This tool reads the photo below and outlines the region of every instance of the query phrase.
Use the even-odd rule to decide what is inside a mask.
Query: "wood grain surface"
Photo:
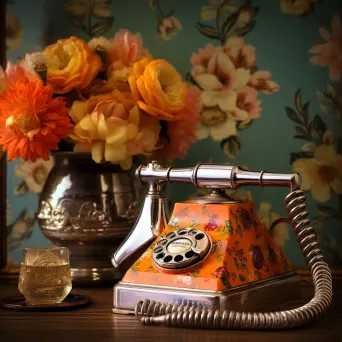
[[[24,312],[5,309],[0,308],[0,342],[12,341],[19,342],[24,341],[28,342],[33,341],[39,342],[52,341],[80,341],[85,342],[92,341],[96,342],[109,341],[171,341],[175,342],[182,341],[227,341],[280,342],[287,341],[291,342],[342,341],[342,279],[334,281],[334,301],[329,311],[322,317],[306,327],[289,331],[270,331],[266,332],[250,331],[208,330],[189,329],[148,326],[144,326],[132,316],[115,315],[111,313],[112,303],[112,288],[73,289],[73,293],[85,294],[93,298],[93,304],[88,308],[62,312]],[[18,294],[17,283],[0,280],[0,297]],[[310,281],[302,281],[302,298],[296,305],[305,303],[313,295],[312,286]]]

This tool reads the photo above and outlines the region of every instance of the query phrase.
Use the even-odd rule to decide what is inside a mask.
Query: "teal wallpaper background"
[[[335,268],[342,267],[342,228],[341,224],[342,182],[342,94],[341,89],[342,55],[341,1],[317,0],[236,1],[212,0],[189,1],[171,0],[127,0],[123,1],[97,0],[12,0],[7,3],[7,57],[13,61],[24,56],[26,52],[38,51],[58,39],[75,35],[87,41],[92,37],[100,36],[113,37],[118,30],[123,28],[141,34],[145,46],[155,58],[165,58],[173,64],[184,78],[197,85],[202,91],[201,125],[198,129],[199,140],[190,148],[186,159],[173,162],[177,166],[194,165],[199,162],[230,163],[243,165],[249,168],[283,172],[299,171],[303,176],[303,186],[308,198],[308,206],[328,263]],[[9,258],[11,262],[19,263],[22,247],[49,244],[38,228],[34,218],[39,193],[53,162],[39,162],[34,165],[16,161],[8,164],[8,226]],[[266,230],[275,218],[285,215],[284,196],[288,193],[283,189],[266,189],[246,188],[230,194],[234,197],[253,199]],[[285,224],[279,224],[272,234],[297,268],[305,266],[291,229]],[[171,201],[182,201],[197,194],[197,189],[184,185],[173,185],[168,188]],[[249,77],[247,90],[237,90],[236,108],[230,108],[230,90]],[[227,44],[239,38],[242,48],[235,54],[230,49],[230,60],[227,61]],[[216,67],[209,72],[209,62],[213,57]],[[246,69],[252,74],[261,71],[259,77],[246,76]],[[230,68],[233,60],[236,68],[234,76]]]

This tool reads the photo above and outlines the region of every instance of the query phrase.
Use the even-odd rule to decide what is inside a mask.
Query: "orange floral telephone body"
[[[291,263],[260,223],[252,201],[233,204],[218,204],[176,203],[171,219],[161,235],[131,267],[126,273],[122,280],[122,282],[155,286],[175,286],[179,288],[184,288],[219,291],[236,287],[290,272],[293,270]],[[188,228],[192,229],[189,234],[200,234],[203,230],[211,239],[210,249],[201,261],[196,263],[196,267],[192,269],[173,273],[168,273],[155,267],[152,256],[154,250],[159,249],[158,254],[165,259],[168,256],[173,258],[185,254],[170,253],[166,256],[167,243],[164,244],[164,236],[178,236],[174,243],[178,240],[186,241],[186,235],[176,233]],[[190,243],[188,248],[185,252],[191,249]]]
[[[112,257],[113,265],[119,269],[126,265],[122,280],[114,287],[114,313],[133,313],[145,324],[157,324],[203,328],[244,329],[283,329],[301,326],[321,315],[328,309],[332,299],[332,282],[331,273],[320,250],[315,231],[310,222],[306,208],[304,191],[300,190],[300,175],[247,170],[235,165],[220,165],[202,164],[188,168],[164,168],[155,161],[145,166],[141,165],[136,172],[140,182],[149,186],[139,217],[133,229]],[[236,189],[245,185],[260,186],[290,187],[290,191],[285,200],[288,216],[285,220],[291,224],[298,243],[312,276],[315,290],[314,298],[309,302],[295,309],[286,308],[290,299],[299,295],[299,278],[288,259],[260,223],[253,201],[236,201],[225,195],[224,189]],[[176,203],[170,219],[168,219],[166,199],[163,193],[164,185],[168,183],[189,183],[198,187],[212,190],[209,195],[183,203]],[[278,303],[282,310],[274,311],[274,299]],[[267,307],[270,297],[273,308]],[[271,224],[271,229],[280,221]]]

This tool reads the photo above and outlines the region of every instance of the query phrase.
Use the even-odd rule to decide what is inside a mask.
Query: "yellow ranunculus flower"
[[[75,89],[85,89],[97,75],[101,67],[101,61],[99,56],[88,47],[86,43],[77,37],[71,36],[70,38],[57,40],[57,43],[47,46],[43,53],[51,62],[51,66],[48,67],[47,74],[47,84],[51,86],[56,94],[63,94]]]
[[[132,164],[132,156],[138,154],[149,154],[154,150],[159,137],[160,126],[159,121],[150,116],[143,113],[132,99],[129,94],[114,90],[113,92],[105,95],[94,96],[86,101],[75,101],[70,109],[69,114],[75,124],[73,131],[70,137],[76,142],[75,151],[88,151],[92,153],[93,160],[98,163],[104,161],[119,163],[123,169],[129,169]]]
[[[149,58],[144,58],[133,65],[133,74],[128,79],[133,96],[140,108],[147,113],[159,119],[169,121],[173,121],[181,119],[181,113],[185,106],[186,96],[186,86],[182,80],[181,76],[171,64],[164,60],[152,60]]]

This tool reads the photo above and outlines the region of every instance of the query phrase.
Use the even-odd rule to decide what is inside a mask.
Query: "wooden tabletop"
[[[264,332],[248,331],[206,330],[161,327],[153,326],[144,326],[132,316],[115,315],[111,312],[113,299],[111,288],[73,289],[72,293],[86,294],[92,298],[93,304],[87,308],[58,312],[25,312],[0,308],[0,342],[28,342],[33,341],[37,342],[54,341],[66,342],[70,341],[74,342],[79,341],[85,342],[90,341],[98,342],[107,341],[171,341],[175,342],[182,341],[242,341],[303,342],[307,341],[314,342],[319,341],[342,342],[342,280],[335,280],[334,285],[334,300],[330,309],[325,315],[307,327],[295,330],[277,332],[273,331]],[[0,280],[0,297],[19,294],[16,283]],[[307,281],[302,281],[302,300],[299,304],[305,303],[312,295],[311,283]]]

